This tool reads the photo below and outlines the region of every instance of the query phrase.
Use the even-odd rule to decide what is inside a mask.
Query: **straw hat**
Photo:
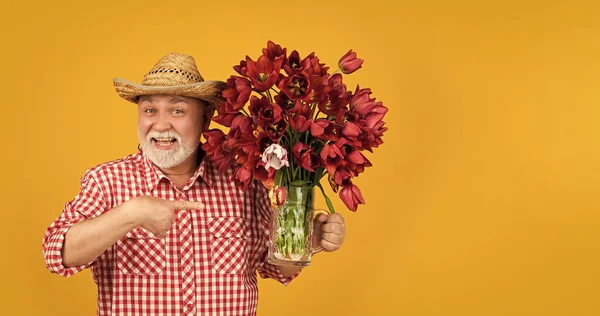
[[[197,98],[206,101],[215,106],[222,101],[221,92],[226,87],[226,83],[221,81],[205,81],[198,70],[193,57],[186,55],[175,53],[171,53],[161,58],[154,66],[144,77],[140,85],[121,78],[114,78],[113,83],[118,94],[124,99],[134,103],[137,103],[137,97],[142,95],[165,94],[172,94]]]

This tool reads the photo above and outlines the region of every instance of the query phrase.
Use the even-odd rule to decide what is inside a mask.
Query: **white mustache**
[[[177,133],[175,131],[159,132],[154,131],[150,131],[147,135],[146,139],[149,143],[150,142],[152,138],[175,138],[180,144],[181,142],[181,136]]]

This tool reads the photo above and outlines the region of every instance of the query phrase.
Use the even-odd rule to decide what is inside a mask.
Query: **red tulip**
[[[299,106],[299,109],[294,112],[292,117],[289,120],[289,125],[295,130],[301,133],[306,132],[311,127],[312,123],[312,113],[310,108],[308,105]],[[302,103],[298,102],[298,106]]]
[[[235,138],[231,137],[224,143],[226,144],[230,142],[235,142],[233,145],[236,149],[232,155],[237,157],[236,162],[242,165],[253,166],[254,169],[253,174],[258,172],[261,170],[256,170],[256,165],[259,164],[260,156],[264,151],[264,150],[271,142],[265,133],[260,133],[255,137],[251,134],[244,137]],[[271,176],[270,172],[267,176]]]
[[[300,160],[300,156],[301,156],[303,152],[304,152],[311,148],[306,144],[300,141],[298,142],[292,146],[292,153],[294,158],[298,161]]]
[[[258,132],[256,136],[256,142],[255,142],[257,150],[261,153],[263,153],[268,146],[272,143],[269,138],[266,132]]]
[[[336,187],[333,192],[337,192],[337,186],[344,185],[352,176],[351,172],[345,167],[343,166],[339,166],[336,170],[335,174],[333,175],[334,185],[335,183]]]
[[[287,59],[286,62],[283,67],[286,73],[290,76],[301,72],[302,70],[301,61],[299,55],[299,53],[295,50],[294,50]]]
[[[322,162],[326,169],[329,174],[334,174],[337,167],[342,164],[343,160],[343,156],[338,147],[334,145],[326,144],[323,148],[320,153],[320,157]]]
[[[239,143],[242,143],[247,141],[254,142],[255,139],[253,135],[253,130],[251,118],[240,114],[233,119],[230,130],[229,130],[227,138],[230,140],[234,140]]]
[[[310,91],[304,96],[303,100],[307,103],[317,103],[320,110],[327,106],[329,99],[329,95],[331,88],[328,84],[329,79],[328,75],[322,76],[318,76],[314,75],[309,78],[310,86]]]
[[[280,45],[276,44],[270,40],[269,40],[267,44],[267,48],[262,48],[263,55],[267,56],[270,60],[274,61],[279,58],[282,59],[282,64],[286,64],[286,58],[287,50],[286,48],[282,48]]]
[[[340,60],[339,59],[338,65],[342,73],[346,74],[350,74],[362,67],[363,60],[359,58],[357,58],[357,54],[350,49]]]
[[[322,119],[317,119],[312,123],[310,128],[312,136],[318,139],[323,140],[329,140],[334,141],[338,140],[337,131],[336,127],[335,122],[326,119],[320,118]]]
[[[342,134],[350,139],[355,138],[361,133],[361,129],[360,129],[359,125],[354,122],[350,121],[348,121],[342,128]]]
[[[335,144],[341,151],[345,161],[344,166],[345,170],[349,172],[351,176],[355,177],[362,173],[366,167],[371,167],[372,165],[370,161],[353,145],[351,141],[346,138],[340,138]],[[341,182],[336,178],[336,183],[341,184]],[[338,172],[340,171],[338,167],[338,171],[336,171],[336,177]]]
[[[325,66],[325,64],[319,62],[319,58],[314,55],[316,54],[312,53],[301,61],[302,72],[307,78],[311,78],[313,76],[319,76],[323,77],[323,76],[327,75],[327,71],[329,70],[329,67]]]
[[[237,111],[244,107],[249,98],[252,91],[251,82],[247,79],[243,77],[231,76],[227,81],[228,87],[222,91],[222,96],[231,106],[231,110]]]
[[[244,141],[246,142],[236,144],[234,153],[234,157],[236,157],[236,162],[239,164],[249,165],[248,169],[251,170],[253,169],[249,166],[253,166],[255,162],[259,159],[260,153],[255,143],[248,141]],[[226,143],[230,142],[235,141],[234,139],[227,139]]]
[[[246,73],[246,67],[247,65],[245,60],[241,60],[239,65],[234,66],[233,69],[238,73],[243,76],[247,76]]]
[[[250,57],[246,57],[246,74],[250,79],[255,89],[262,92],[268,90],[275,84],[279,77],[279,73],[283,60],[279,59],[272,61],[267,56],[261,55],[255,63]]]
[[[358,85],[354,94],[350,100],[350,110],[360,115],[360,116],[364,116],[371,112],[378,104],[376,103],[374,98],[370,98],[371,91],[372,90],[368,88],[364,89],[360,89]]]
[[[266,188],[270,188],[273,187],[276,170],[270,167],[268,171],[265,167],[266,165],[264,161],[260,160],[258,160],[255,166],[253,174],[253,178],[258,180],[262,182],[262,183]]]
[[[369,129],[377,128],[380,123],[388,110],[387,107],[383,106],[383,102],[378,102],[373,110],[364,117],[363,121],[366,128]]]
[[[323,103],[319,103],[319,110],[324,113],[328,115],[335,115],[348,105],[352,93],[346,90],[346,85],[342,83],[342,76],[339,74],[335,74],[329,78],[328,81],[327,102]]]
[[[240,185],[241,185],[243,190],[245,190],[250,182],[253,174],[252,169],[250,169],[244,165],[241,165],[236,171],[234,175],[234,180]]]
[[[218,168],[219,172],[223,172],[229,168],[233,163],[233,159],[229,152],[225,150],[223,145],[226,138],[225,134],[221,130],[217,129],[212,129],[203,133],[204,137],[206,138],[206,142],[201,145],[202,149],[211,160],[216,167]]]
[[[377,147],[383,143],[382,137],[384,133],[388,128],[384,126],[385,122],[381,120],[388,109],[382,105],[377,105],[373,110],[373,111],[364,118],[361,123],[362,125],[363,134],[358,136],[358,138],[362,143],[362,147],[372,152],[371,147]]]
[[[300,74],[285,77],[279,82],[278,87],[288,98],[292,100],[304,97],[308,93],[310,88],[310,84],[308,80],[305,76]]]
[[[349,185],[345,186],[340,190],[339,195],[342,200],[347,207],[351,210],[355,212],[359,204],[366,204],[363,198],[359,188],[354,184],[350,183]]]
[[[225,101],[218,104],[216,111],[217,115],[211,118],[211,120],[217,123],[225,126],[230,128],[233,118],[240,114],[238,110],[234,110],[232,105],[229,101]]]
[[[321,164],[318,156],[313,152],[312,148],[305,144],[301,142],[297,142],[292,148],[292,153],[295,159],[301,167],[311,172],[315,172],[317,168],[319,168]]]
[[[377,147],[383,143],[382,137],[384,132],[387,131],[387,127],[384,127],[385,122],[382,121],[383,115],[381,112],[385,113],[387,111],[387,107],[381,106],[375,108],[372,113],[366,116],[363,120],[363,129],[365,135],[359,135],[359,139],[362,143],[362,147],[372,152],[371,147]]]
[[[358,176],[359,174],[363,172],[366,167],[371,167],[372,165],[370,161],[359,151],[354,151],[345,157],[347,162],[346,166],[350,171],[354,177]]]
[[[287,95],[283,93],[279,93],[274,97],[275,103],[276,103],[281,107],[283,111],[287,111],[288,112],[292,110],[295,107],[296,103],[295,101],[291,100],[290,99]]]
[[[259,98],[253,95],[250,99],[250,104],[249,108],[255,125],[262,126],[272,125],[282,120],[282,111],[279,105],[270,102],[268,98],[263,96],[264,97]]]
[[[281,120],[277,122],[276,123],[264,126],[263,127],[265,130],[266,134],[273,143],[278,143],[279,141],[283,136],[287,128],[287,124],[285,120]]]
[[[371,89],[360,89],[358,86],[350,102],[350,110],[344,114],[343,121],[348,121],[342,132],[359,150],[367,150],[371,152],[373,147],[377,147],[384,142],[381,138],[387,129],[384,125],[385,124],[382,120],[388,110],[383,104],[370,97]],[[347,123],[352,122],[352,124]]]
[[[218,129],[211,129],[203,133],[204,137],[208,140],[203,144],[206,145],[206,149],[203,148],[206,153],[209,153],[209,151],[213,154],[215,149],[220,148],[220,146],[226,138],[224,133],[222,130]]]

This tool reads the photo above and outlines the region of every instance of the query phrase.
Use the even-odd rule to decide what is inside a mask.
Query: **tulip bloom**
[[[318,156],[313,152],[312,148],[305,144],[301,142],[297,142],[292,148],[292,152],[295,159],[301,167],[311,172],[316,172],[316,169],[320,167],[320,161]]]
[[[287,151],[281,146],[277,144],[271,144],[264,152],[262,157],[262,161],[265,162],[265,169],[268,170],[271,168],[278,170],[285,166],[289,166],[288,158],[287,155]]]
[[[216,129],[212,129],[203,133],[203,134],[206,139],[206,142],[202,144],[201,148],[205,151],[206,155],[210,156],[213,163],[218,168],[219,172],[223,172],[230,167],[233,163],[233,159],[229,152],[225,151],[223,145],[226,139],[225,135],[222,130]]]
[[[271,103],[267,97],[259,98],[253,95],[250,99],[250,104],[249,109],[252,116],[253,122],[258,126],[265,126],[274,124],[282,120],[282,110],[280,106],[274,103]]]
[[[365,202],[359,189],[359,187],[351,183],[340,190],[339,195],[342,200],[347,207],[351,210],[355,212],[359,204],[365,204]]]
[[[343,157],[341,152],[337,146],[333,145],[326,144],[323,148],[320,153],[320,157],[324,166],[329,174],[334,174],[336,169],[343,161]]]
[[[309,92],[310,84],[308,79],[304,75],[298,74],[300,75],[295,75],[283,78],[279,83],[278,87],[288,98],[292,100],[303,97]]]
[[[277,186],[270,190],[269,192],[269,196],[271,199],[272,205],[279,206],[283,205],[285,203],[287,196],[287,191],[285,187],[281,187]]]
[[[338,140],[337,132],[335,122],[325,119],[317,119],[312,123],[310,128],[312,136],[318,139],[323,140],[329,140],[334,141]]]
[[[246,74],[250,79],[254,87],[259,91],[263,92],[269,90],[276,82],[279,77],[280,68],[282,64],[283,60],[279,59],[272,61],[267,56],[261,55],[256,62],[252,61],[248,56],[246,59]]]
[[[245,166],[240,166],[236,171],[234,177],[235,180],[242,186],[243,190],[245,190],[251,180],[252,176],[252,171],[250,170]]]
[[[283,48],[279,45],[274,43],[273,41],[269,40],[267,44],[267,48],[263,48],[262,51],[264,56],[267,56],[270,60],[274,61],[279,58],[282,59],[282,64],[286,64],[286,59],[287,49]]]
[[[289,125],[295,130],[301,133],[303,133],[309,130],[313,122],[311,116],[312,118],[312,113],[310,108],[308,105],[304,105],[297,110],[293,115],[293,117],[289,119]]]
[[[249,98],[252,91],[251,82],[247,79],[242,77],[232,76],[227,80],[228,87],[222,91],[222,96],[231,106],[231,111],[237,111],[244,107]]]
[[[342,73],[346,74],[350,74],[362,67],[363,60],[359,58],[357,58],[357,54],[350,49],[340,60],[339,59],[338,65]]]
[[[290,76],[301,72],[302,71],[301,62],[299,55],[299,54],[295,49],[288,57],[283,67],[286,73]]]
[[[276,170],[273,168],[269,168],[269,170],[265,169],[266,165],[264,161],[262,160],[258,160],[253,171],[253,178],[258,180],[262,182],[263,185],[267,188],[273,187]]]

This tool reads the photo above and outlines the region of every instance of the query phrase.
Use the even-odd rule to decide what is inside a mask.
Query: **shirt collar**
[[[169,179],[140,149],[139,154],[141,155],[143,172],[146,182],[147,191],[150,192],[156,187],[163,178]],[[200,161],[198,168],[184,187],[183,190],[187,190],[196,182],[198,178],[202,179],[207,185],[212,186],[213,181],[208,175],[207,170],[209,158],[199,146],[198,153],[198,158]]]

